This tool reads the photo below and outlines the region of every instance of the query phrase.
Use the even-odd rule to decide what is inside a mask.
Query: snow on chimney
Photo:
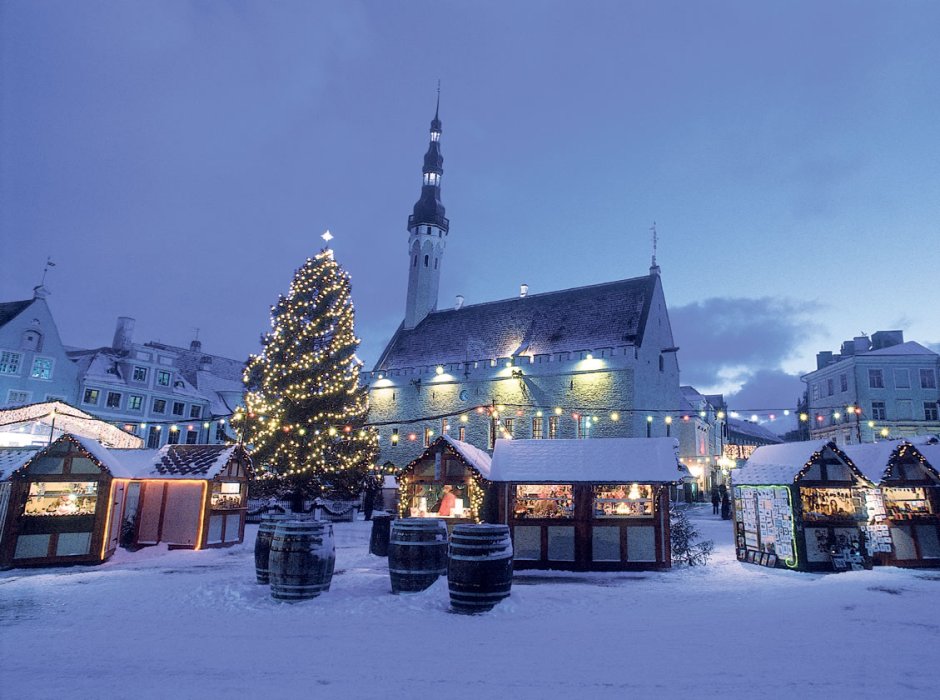
[[[464,303],[464,296],[462,295],[457,295],[455,304],[454,309],[457,310],[461,309]]]
[[[126,351],[130,350],[132,343],[132,339],[135,323],[135,319],[130,317],[123,316],[118,317],[112,345],[113,350]]]
[[[526,283],[522,283],[520,287],[520,298],[524,298],[527,296],[528,292],[528,286]]]

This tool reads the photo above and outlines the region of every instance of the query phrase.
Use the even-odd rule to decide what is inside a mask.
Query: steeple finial
[[[656,228],[656,222],[654,221],[650,229],[652,236],[652,257],[651,261],[650,274],[660,275],[660,268],[657,263],[656,257],[658,241],[658,236]]]
[[[439,120],[439,116],[440,94],[440,79],[438,79],[437,88],[437,98],[435,114],[435,120]]]

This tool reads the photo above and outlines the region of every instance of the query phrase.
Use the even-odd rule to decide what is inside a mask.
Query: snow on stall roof
[[[940,444],[934,443],[929,444],[916,444],[914,448],[921,453],[931,467],[940,474]]]
[[[899,439],[872,443],[845,445],[841,449],[867,478],[877,485],[884,477],[889,461],[905,440]]]
[[[8,479],[12,473],[21,467],[33,457],[40,450],[39,446],[30,446],[26,447],[10,447],[0,448],[0,480]]]
[[[814,454],[829,443],[825,440],[815,440],[762,446],[757,448],[742,468],[732,470],[732,483],[737,484],[790,484]]]
[[[492,461],[491,480],[505,482],[548,483],[576,482],[617,483],[632,482],[655,483],[677,482],[688,473],[678,460],[678,441],[674,438],[604,438],[587,440],[569,439],[545,440],[497,440]]]
[[[451,446],[486,479],[490,479],[492,459],[488,453],[468,443],[451,438],[450,436],[444,435],[443,438],[445,442]]]

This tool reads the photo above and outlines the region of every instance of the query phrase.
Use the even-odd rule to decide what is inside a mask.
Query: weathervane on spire
[[[51,260],[51,256],[47,256],[47,260],[44,267],[42,276],[41,281],[39,286],[43,286],[45,281],[46,275],[50,268],[55,267],[56,264]]]

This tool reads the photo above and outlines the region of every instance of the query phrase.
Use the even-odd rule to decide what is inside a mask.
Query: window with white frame
[[[544,435],[544,431],[543,422],[544,420],[542,416],[537,416],[532,419],[532,439],[543,439]]]
[[[884,381],[882,369],[868,369],[869,379],[869,388],[884,388]]]
[[[160,386],[169,386],[171,378],[171,372],[164,370],[159,370],[157,373],[157,384]]]
[[[938,421],[938,406],[937,402],[924,402],[924,419],[927,421]]]
[[[872,420],[886,420],[886,407],[884,401],[872,401]]]
[[[166,412],[166,400],[154,398],[152,404],[152,409],[153,413],[162,414]]]
[[[100,393],[99,389],[86,388],[83,395],[83,403],[87,404],[96,405],[98,404]]]
[[[136,382],[146,382],[148,375],[148,368],[144,367],[136,366],[133,369],[132,379]]]
[[[129,410],[140,411],[142,408],[143,396],[137,395],[131,395],[128,400],[128,406],[127,406]]]
[[[190,418],[201,418],[201,406],[197,405],[192,405],[190,408]]]
[[[109,391],[106,398],[106,407],[111,408],[119,408],[121,403],[121,398],[122,394],[118,392]]]
[[[22,359],[22,355],[19,353],[7,351],[2,351],[0,354],[0,374],[13,375],[18,374]]]
[[[54,362],[52,358],[40,357],[35,357],[33,361],[31,370],[30,377],[34,379],[49,380],[52,378]]]
[[[173,402],[172,409],[172,414],[176,416],[184,416],[185,404],[182,402]]]
[[[840,391],[845,393],[848,389],[848,385],[847,376],[846,372],[839,375],[840,383]]]
[[[920,378],[921,388],[930,388],[932,389],[937,387],[936,380],[936,374],[934,370],[935,369],[928,368],[924,369],[920,369]]]

